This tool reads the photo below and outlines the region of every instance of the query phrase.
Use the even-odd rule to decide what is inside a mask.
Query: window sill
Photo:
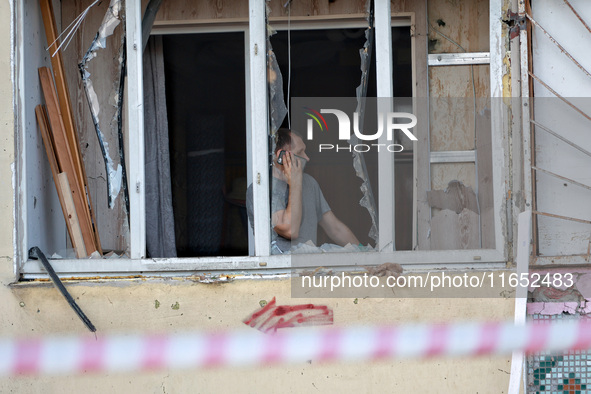
[[[275,255],[264,257],[234,256],[230,257],[172,258],[146,259],[88,260],[49,260],[55,271],[62,278],[96,279],[103,278],[119,278],[123,279],[157,277],[185,277],[205,275],[218,277],[230,275],[243,275],[255,277],[270,275],[286,275],[296,266],[292,261],[292,255]],[[364,266],[374,266],[386,263],[399,263],[408,271],[436,269],[487,269],[506,268],[506,259],[498,250],[455,250],[453,251],[416,251],[349,253],[334,253],[297,255],[298,259],[305,256],[305,263],[297,262],[297,268],[312,268],[323,267],[336,271],[364,270]],[[47,274],[38,260],[28,260],[22,266],[20,279],[29,280],[47,278]]]

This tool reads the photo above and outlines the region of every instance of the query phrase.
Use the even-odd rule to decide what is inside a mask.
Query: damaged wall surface
[[[117,92],[120,76],[120,67],[119,56],[122,43],[123,25],[113,27],[113,34],[104,38],[106,48],[96,51],[96,58],[88,62],[86,68],[97,95],[97,100],[93,105],[98,106],[98,119],[111,163],[106,166],[87,98],[81,79],[78,64],[82,61],[82,57],[89,49],[97,33],[110,6],[109,2],[103,2],[91,9],[84,20],[84,28],[79,29],[69,46],[63,53],[65,70],[76,121],[78,127],[82,152],[85,164],[99,232],[103,249],[122,251],[127,250],[127,218],[123,193],[121,191],[121,174],[117,176],[120,163],[118,151],[119,143],[115,116],[117,101]],[[61,9],[62,26],[67,26],[89,6],[94,2],[91,1],[63,2]],[[113,186],[112,190],[108,190],[107,180],[110,176]],[[112,198],[114,207],[109,209],[109,202]],[[120,186],[115,194],[116,184]],[[106,167],[111,168],[108,173]]]
[[[127,280],[116,283],[72,283],[67,286],[97,327],[99,337],[104,333],[131,332],[174,333],[197,329],[212,332],[247,328],[241,320],[260,308],[260,301],[270,302],[275,296],[278,304],[312,303],[326,305],[334,309],[334,325],[399,323],[408,321],[425,322],[450,322],[456,320],[505,320],[513,315],[513,299],[360,299],[355,304],[354,299],[291,299],[289,281],[242,281],[221,285],[206,285],[192,282]],[[395,362],[318,364],[314,359],[309,363],[258,368],[214,368],[196,371],[167,371],[131,374],[93,374],[76,376],[0,379],[0,387],[4,391],[42,390],[46,392],[68,391],[105,392],[124,388],[129,393],[162,392],[284,392],[286,387],[295,392],[321,391],[366,392],[430,392],[434,387],[443,392],[463,392],[498,393],[508,386],[510,361],[507,357],[498,357],[419,360],[407,360]],[[53,287],[36,283],[33,287],[12,288],[2,287],[1,328],[0,335],[70,333],[94,339],[94,335],[87,331]]]
[[[350,365],[341,364],[325,365],[272,366],[264,369],[216,370],[125,375],[98,375],[63,378],[0,379],[2,390],[94,391],[99,393],[128,386],[130,392],[163,391],[228,391],[279,392],[287,387],[295,391],[432,391],[434,387],[443,392],[501,392],[507,388],[510,366],[508,356],[483,359],[436,360]],[[423,156],[421,181],[424,193],[418,200],[425,204],[418,210],[425,221],[419,244],[422,249],[457,248],[491,248],[487,215],[492,215],[492,178],[486,179],[486,155],[479,154],[472,162],[430,163],[430,152],[471,151],[485,152],[490,143],[490,113],[486,111],[488,102],[471,99],[490,95],[489,65],[427,68],[427,58],[417,57],[414,92],[418,96],[448,99],[465,98],[461,114],[439,127],[433,126],[447,110],[443,104],[428,111],[432,128],[420,130],[420,141],[431,148]],[[275,296],[280,303],[318,302],[313,299],[292,300],[288,280],[256,280],[251,278],[227,284],[206,285],[188,280],[125,279],[67,282],[67,286],[101,333],[122,331],[174,333],[189,329],[212,330],[243,328],[242,319]],[[46,185],[32,192],[20,190],[20,181],[0,194],[0,216],[6,224],[0,231],[0,295],[4,301],[0,307],[0,335],[67,333],[89,335],[54,288],[44,283],[9,285],[14,279],[14,208],[13,191],[27,204],[30,242],[39,242],[40,246],[65,243],[65,228],[51,227],[63,219],[54,195],[44,153],[33,124],[25,129],[30,132],[27,159],[33,185]],[[353,299],[322,299],[334,310],[334,325],[396,323],[413,321],[508,320],[513,317],[513,299]],[[66,55],[70,87],[80,129],[88,172],[99,220],[99,228],[105,248],[126,248],[122,237],[122,199],[117,199],[118,207],[112,211],[107,209],[105,170],[85,98],[80,87],[76,54],[86,51],[104,15],[103,9],[90,16]],[[470,52],[488,52],[488,3],[484,1],[462,2],[429,0],[429,24]],[[165,1],[157,18],[161,23],[172,21],[247,18],[247,2],[176,1]],[[426,2],[398,1],[391,5],[395,12],[415,12],[414,35],[420,37],[414,51],[427,54],[427,35],[431,41],[430,54],[462,52],[456,45],[429,28],[424,17]],[[15,157],[13,134],[15,113],[8,94],[1,97],[0,120],[10,132],[0,142],[0,179],[8,186],[13,178]],[[365,1],[294,2],[291,16],[364,13]],[[1,31],[0,57],[10,59],[10,6],[4,2],[0,7]],[[62,14],[63,26],[88,5],[89,1],[63,2]],[[117,61],[108,67],[98,67],[96,60],[91,74],[102,80],[117,80]],[[0,86],[6,91],[15,91],[8,62],[0,62]],[[272,1],[270,5],[274,16],[287,16],[281,2]],[[108,59],[117,56],[119,45],[113,44],[103,51]],[[453,239],[426,237],[434,233],[453,235]],[[28,46],[40,32],[35,32],[23,43]],[[26,10],[34,10],[37,4],[25,1]],[[37,167],[42,169],[44,179],[34,174]],[[39,55],[35,63],[49,63]],[[457,231],[445,234],[451,225]],[[46,228],[56,228],[55,233],[47,233]],[[580,280],[586,283],[588,276],[580,276]],[[30,123],[26,114],[22,124]],[[113,87],[106,83],[107,92]]]
[[[419,192],[418,200],[419,212],[418,244],[421,249],[465,249],[494,248],[494,224],[490,110],[491,104],[490,68],[488,64],[445,64],[428,66],[429,96],[429,139],[419,147],[419,183],[427,192],[426,198]],[[443,54],[489,53],[489,1],[459,2],[428,1],[429,54],[439,60]],[[472,208],[451,210],[441,207],[432,196],[452,190],[459,185],[462,189],[469,190],[476,200]],[[433,159],[438,154],[445,154],[446,160]],[[471,154],[472,158],[465,159],[466,154]],[[446,228],[454,231],[445,232]]]

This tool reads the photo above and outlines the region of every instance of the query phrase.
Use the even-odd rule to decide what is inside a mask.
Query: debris
[[[78,163],[71,146],[74,137],[70,135],[73,131],[65,128],[56,90],[50,70],[42,66],[38,71],[47,110],[40,105],[36,107],[36,116],[42,135],[53,177],[63,210],[70,237],[79,257],[85,257],[96,250],[101,251],[99,238],[91,218],[92,214],[89,207],[89,201],[81,180],[84,171],[82,164]],[[69,208],[75,210],[78,221],[70,220],[72,213],[68,213],[67,205],[70,200],[65,200],[63,182],[60,181],[59,173],[66,173],[73,203],[73,207]],[[79,230],[82,234],[82,245],[77,245],[80,241],[74,234]]]
[[[267,74],[267,78],[270,118],[270,128],[271,135],[275,135],[276,131],[280,128],[285,117],[288,113],[288,109],[285,103],[283,88],[283,80],[281,72],[269,38],[276,33],[268,23],[267,25],[267,37],[266,44],[268,49],[267,56],[268,67]],[[267,20],[271,9],[267,7],[266,16]],[[289,99],[289,91],[288,93],[288,101]]]
[[[259,304],[261,307],[264,307],[269,303],[265,300],[261,300],[260,299]]]
[[[176,303],[171,305],[171,309],[175,310],[179,310],[180,309],[180,305],[178,301]]]
[[[375,276],[380,277],[389,276],[396,277],[400,276],[403,272],[402,266],[396,263],[385,263],[375,267],[365,267],[369,274]]]
[[[66,172],[68,177],[76,207],[78,217],[84,237],[84,244],[86,251],[83,256],[77,257],[85,257],[87,253],[97,250],[102,253],[102,249],[96,225],[96,219],[92,207],[94,207],[89,190],[87,177],[80,149],[80,144],[75,124],[73,112],[64,70],[63,60],[59,48],[61,46],[51,0],[40,0],[40,6],[49,50],[51,54],[51,61],[55,83],[55,93],[61,114],[61,122],[57,121],[56,128],[52,124],[49,136],[62,133],[66,140],[63,148],[59,149],[56,141],[51,142],[44,140],[59,196],[60,190],[56,175],[60,172]],[[91,227],[92,240],[88,239],[85,230],[88,222]],[[79,20],[81,22],[90,8],[96,4],[98,0],[83,12]],[[79,205],[78,199],[83,199],[83,206]],[[76,30],[78,24],[73,27],[72,32]],[[70,151],[65,155],[65,147]],[[73,234],[68,229],[71,239]],[[53,87],[53,80],[50,85]],[[68,215],[64,211],[64,216]],[[39,113],[37,117],[39,121]]]
[[[158,309],[160,307],[160,303],[159,300],[156,299],[155,302],[155,309]]]
[[[94,88],[88,69],[88,63],[97,56],[96,52],[102,48],[106,48],[106,38],[113,34],[114,30],[120,23],[122,18],[123,6],[121,0],[111,0],[107,12],[91,45],[78,66],[91,113],[92,118],[103,157],[105,162],[108,200],[109,207],[113,209],[115,200],[122,186],[122,182],[125,181],[122,177],[124,162],[119,163],[116,167],[109,153],[109,147],[103,133],[100,128],[99,119],[100,106],[98,97]],[[122,105],[121,101],[118,105]]]

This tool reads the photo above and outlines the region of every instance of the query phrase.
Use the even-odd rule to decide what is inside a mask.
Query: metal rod
[[[591,121],[591,117],[585,113],[569,101],[563,97],[555,91],[549,86],[531,72],[529,72],[529,75],[545,87],[556,96],[559,98],[578,112],[587,119]]]
[[[587,224],[591,224],[591,221],[582,219],[575,218],[559,215],[544,212],[536,211],[532,211],[532,213],[536,215],[540,215],[554,218],[572,221]]]
[[[564,0],[564,1],[567,5],[586,28],[591,34],[591,29],[589,26],[582,18],[573,7],[568,0]]]
[[[591,158],[591,152],[590,152],[579,146],[575,144],[571,141],[560,135],[543,125],[534,120],[530,120],[531,123],[539,127],[543,130],[554,136],[562,141],[578,150],[587,155]]]
[[[551,36],[548,32],[533,19],[530,15],[526,13],[525,16],[549,38],[560,50],[580,68],[587,76],[591,78],[591,73],[588,72],[575,58]]]
[[[56,287],[64,297],[67,301],[70,306],[82,321],[88,329],[92,332],[96,332],[96,328],[93,324],[74,300],[61,281],[55,271],[51,265],[43,252],[37,247],[35,246],[30,249],[30,256],[35,257],[40,259],[42,264]]]
[[[532,165],[532,169],[536,170],[551,176],[558,178],[562,180],[567,181],[575,185],[591,190],[591,186],[586,185],[578,182],[566,177],[557,174],[540,168]]]

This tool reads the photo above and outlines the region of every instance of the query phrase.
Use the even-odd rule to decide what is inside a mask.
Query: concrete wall
[[[107,332],[174,332],[195,329],[212,330],[245,328],[242,319],[259,308],[259,301],[277,297],[278,304],[293,304],[305,302],[328,305],[334,309],[334,325],[422,322],[504,320],[509,319],[513,312],[513,299],[359,299],[356,305],[353,299],[290,299],[290,284],[287,280],[240,281],[223,285],[207,285],[185,281],[120,281],[101,283],[82,282],[68,284],[68,289],[96,326],[100,335]],[[328,392],[499,393],[507,391],[510,367],[510,357],[485,357],[474,359],[435,359],[427,361],[409,361],[356,364],[310,364],[257,368],[223,369],[178,372],[166,371],[150,374],[97,375],[57,378],[16,378],[0,381],[0,391],[34,392],[42,389],[46,392],[108,392],[114,389],[140,393],[215,392],[269,392]],[[73,333],[93,338],[56,290],[49,284],[35,284],[1,289],[0,324],[3,335],[40,335],[52,333]],[[171,309],[178,302],[178,310]],[[161,305],[156,308],[156,299]]]
[[[334,309],[335,325],[390,323],[419,321],[430,322],[465,320],[508,320],[513,316],[513,299],[366,299],[354,304],[353,299],[290,300],[290,283],[285,280],[246,280],[223,285],[208,285],[180,280],[114,280],[105,282],[70,282],[66,284],[76,300],[97,327],[99,335],[110,332],[173,332],[192,329],[207,330],[243,328],[242,319],[259,307],[259,301],[277,297],[278,303],[289,304],[312,302],[328,305]],[[508,385],[510,366],[509,356],[473,359],[435,359],[427,361],[406,361],[390,363],[318,365],[314,362],[302,365],[178,372],[164,371],[151,374],[93,375],[65,377],[0,378],[0,392],[136,392],[141,393],[200,392],[405,392],[504,393]],[[1,0],[0,8],[0,143],[0,238],[0,336],[43,335],[54,333],[71,333],[91,337],[55,288],[48,283],[11,284],[15,279],[13,257],[14,202],[13,173],[15,157],[15,110],[11,56],[11,1]],[[170,308],[178,302],[179,309]],[[161,303],[156,309],[156,300]]]

